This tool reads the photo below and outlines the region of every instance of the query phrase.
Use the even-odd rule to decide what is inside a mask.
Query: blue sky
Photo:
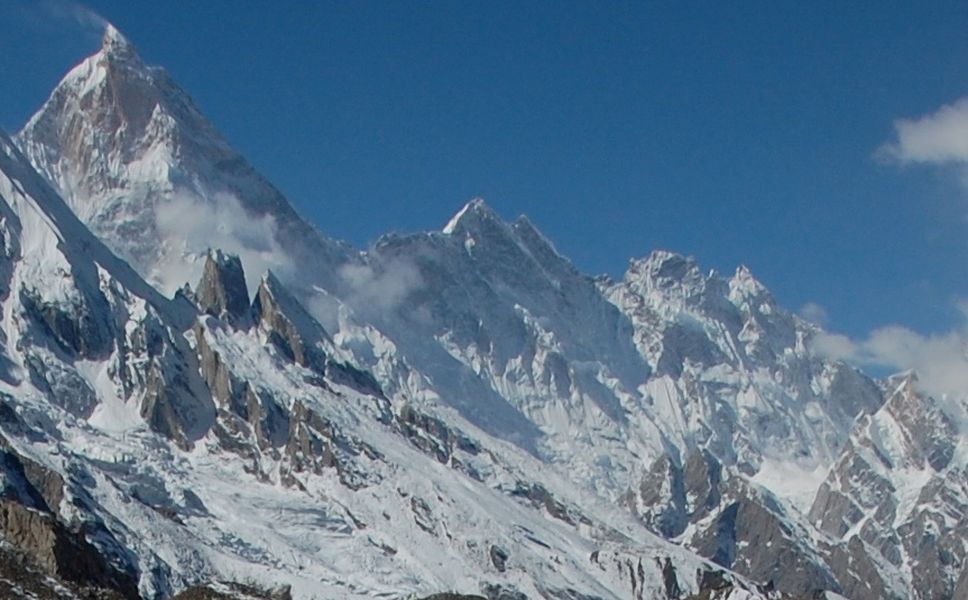
[[[233,2],[178,2],[91,1],[84,5],[117,25],[138,47],[147,62],[166,67],[233,144],[327,234],[362,246],[385,232],[440,228],[465,201],[480,195],[506,218],[525,212],[583,271],[621,275],[628,259],[661,247],[696,256],[703,265],[728,272],[743,262],[792,310],[811,302],[826,308],[830,327],[856,338],[886,324],[898,323],[924,334],[961,326],[957,300],[968,297],[968,149],[937,153],[931,145],[959,120],[929,122],[927,148],[898,145],[897,119],[927,116],[968,94],[968,2],[808,3],[804,2],[708,3]],[[95,22],[70,3],[0,0],[0,128],[17,131],[68,69],[99,46]]]

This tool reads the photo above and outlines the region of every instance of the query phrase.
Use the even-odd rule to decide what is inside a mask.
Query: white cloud
[[[0,2],[0,18],[7,20],[14,20],[30,31],[53,37],[60,37],[66,34],[79,34],[91,43],[100,41],[109,22],[92,9],[74,0],[28,0],[20,2]]]
[[[365,264],[347,264],[340,269],[339,274],[352,291],[350,301],[356,311],[370,312],[374,310],[385,313],[394,309],[413,291],[424,284],[419,269],[411,262],[400,257],[376,266]]]
[[[878,152],[879,156],[904,164],[920,164],[953,166],[960,169],[963,183],[968,187],[968,96],[942,107],[931,113],[917,118],[899,119],[894,123],[896,139],[883,145]]]
[[[854,341],[843,335],[824,333],[817,336],[813,341],[813,350],[823,356],[847,361],[858,366],[889,368],[899,371],[914,370],[918,375],[921,388],[931,395],[940,396],[948,394],[968,394],[968,326],[943,334],[923,335],[901,326],[889,326],[873,331],[866,340]],[[963,307],[963,312],[968,323],[968,314]]]
[[[44,0],[38,4],[41,9],[54,19],[74,24],[87,34],[100,37],[109,23],[105,18],[83,4],[69,0]]]
[[[960,305],[965,323],[951,332],[932,335],[923,335],[901,326],[883,327],[871,333],[866,340],[856,341],[837,334],[822,334],[813,340],[814,350],[823,355],[846,360],[860,366],[872,366],[914,371],[918,373],[922,389],[932,395],[955,394],[968,394],[968,302]],[[952,167],[960,172],[962,183],[968,188],[968,96],[920,117],[899,119],[894,122],[896,139],[883,145],[878,151],[878,155],[901,164],[920,164]]]
[[[799,314],[803,319],[821,327],[825,327],[829,321],[828,313],[824,307],[814,302],[808,302],[800,309]]]
[[[258,217],[249,214],[234,195],[219,193],[207,200],[188,194],[179,194],[156,208],[156,224],[163,239],[174,241],[164,252],[188,257],[203,258],[209,248],[217,248],[240,257],[245,273],[250,295],[254,293],[263,274],[270,269],[285,281],[292,272],[292,262],[277,241],[275,220],[269,215]],[[169,293],[187,282],[194,286],[200,275],[202,263],[198,261],[186,268],[183,260],[165,261],[171,265],[167,270],[152,275],[164,291]]]
[[[811,339],[811,348],[813,352],[823,357],[856,363],[861,362],[857,359],[860,354],[859,344],[855,342],[845,335],[826,332],[821,332]]]

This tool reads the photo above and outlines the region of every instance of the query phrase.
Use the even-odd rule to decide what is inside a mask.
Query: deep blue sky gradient
[[[121,28],[148,62],[166,67],[230,141],[327,234],[363,246],[385,232],[437,229],[468,199],[479,195],[508,219],[524,212],[585,272],[621,275],[628,259],[661,247],[696,256],[704,266],[728,272],[743,262],[792,310],[812,300],[828,309],[831,328],[856,336],[890,322],[928,333],[956,324],[955,299],[968,297],[968,198],[953,173],[885,164],[873,157],[878,147],[892,138],[894,119],[924,114],[968,94],[968,2],[811,3],[803,2],[550,3],[454,2],[137,2],[104,0],[85,4]],[[98,34],[67,17],[71,4],[0,0],[0,128],[17,131],[68,69],[99,46]]]

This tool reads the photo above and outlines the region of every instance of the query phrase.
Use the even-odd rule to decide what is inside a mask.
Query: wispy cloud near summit
[[[38,5],[52,17],[59,20],[69,21],[74,23],[85,30],[85,32],[100,36],[109,24],[107,20],[97,13],[83,4],[69,0],[44,0]]]
[[[73,0],[39,0],[35,2],[31,1],[4,3],[0,3],[0,16],[6,19],[10,19],[31,31],[60,36],[65,34],[78,35],[89,41],[100,40],[109,24],[108,20],[95,11],[81,3]]]

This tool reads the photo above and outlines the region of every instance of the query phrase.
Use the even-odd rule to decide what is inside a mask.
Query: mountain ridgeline
[[[744,266],[729,276],[704,270],[690,258],[661,250],[632,262],[621,281],[584,275],[524,216],[508,223],[479,199],[466,204],[440,231],[384,237],[363,251],[324,236],[238,154],[163,69],[145,65],[132,44],[110,26],[99,51],[69,72],[19,134],[0,137],[0,250],[0,592],[16,598],[258,598],[262,599],[419,598],[446,591],[493,600],[850,598],[854,600],[968,598],[968,460],[965,400],[925,396],[912,373],[880,381],[812,351],[820,329],[784,309]]]

